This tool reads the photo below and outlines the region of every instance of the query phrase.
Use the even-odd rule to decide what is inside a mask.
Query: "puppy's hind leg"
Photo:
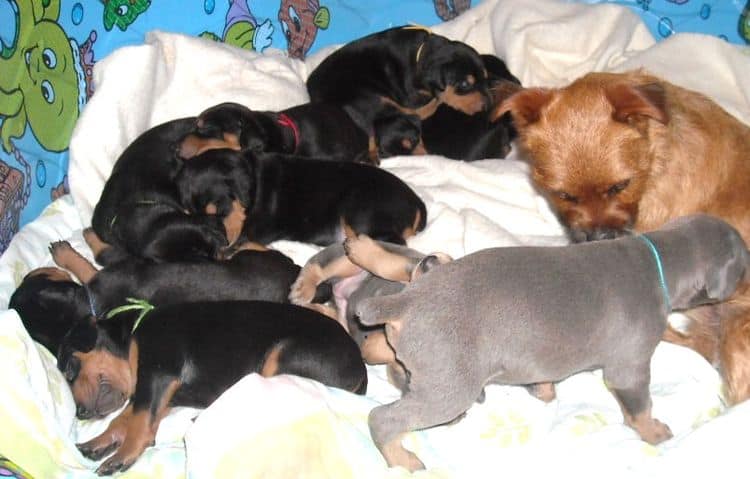
[[[409,389],[403,394],[402,398],[392,403],[375,407],[369,414],[368,423],[373,441],[384,457],[389,466],[402,466],[412,472],[424,468],[424,464],[413,452],[409,451],[402,446],[401,441],[406,433],[448,423],[461,415],[471,406],[473,399],[465,400],[464,395],[460,398],[453,397],[448,391],[439,391],[433,390],[426,393],[417,392],[413,389]]]
[[[651,409],[652,403],[649,390],[650,376],[650,362],[646,360],[643,364],[635,365],[619,365],[615,368],[604,368],[604,375],[605,381],[620,405],[626,424],[636,430],[643,440],[654,445],[662,442],[672,437],[672,433],[667,425],[652,417]]]

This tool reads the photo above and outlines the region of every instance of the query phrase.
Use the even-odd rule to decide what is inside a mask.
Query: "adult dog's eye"
[[[616,195],[625,189],[630,183],[630,179],[626,179],[626,180],[621,181],[611,186],[607,191],[607,196],[614,196]]]
[[[578,203],[578,198],[568,193],[563,191],[560,191],[555,193],[557,197],[565,201],[572,203]]]

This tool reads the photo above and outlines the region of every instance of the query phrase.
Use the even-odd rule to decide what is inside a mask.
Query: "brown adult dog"
[[[496,117],[510,110],[519,133],[519,146],[530,161],[533,181],[554,207],[576,242],[616,237],[630,230],[643,231],[655,229],[671,218],[699,212],[720,216],[737,228],[745,241],[750,241],[750,128],[733,117],[706,96],[677,86],[639,70],[622,73],[591,73],[560,89],[530,88],[515,94],[496,108]],[[692,322],[685,334],[669,329],[664,339],[695,348],[721,370],[725,381],[727,401],[734,404],[750,398],[750,293],[745,289],[726,304],[689,311]]]

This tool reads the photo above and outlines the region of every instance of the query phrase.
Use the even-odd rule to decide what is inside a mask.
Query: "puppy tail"
[[[397,293],[392,295],[380,296],[367,298],[359,302],[356,312],[356,316],[361,323],[366,326],[374,326],[389,323],[400,322],[406,307],[402,295]]]

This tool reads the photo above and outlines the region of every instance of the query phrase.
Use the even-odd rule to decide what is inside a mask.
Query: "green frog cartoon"
[[[0,137],[2,148],[8,153],[14,149],[11,139],[23,137],[28,125],[40,145],[48,151],[59,152],[67,148],[75,122],[86,99],[85,76],[80,63],[80,53],[74,40],[69,39],[57,21],[60,13],[60,0],[0,0],[0,38],[2,42],[0,53],[0,111]]]

